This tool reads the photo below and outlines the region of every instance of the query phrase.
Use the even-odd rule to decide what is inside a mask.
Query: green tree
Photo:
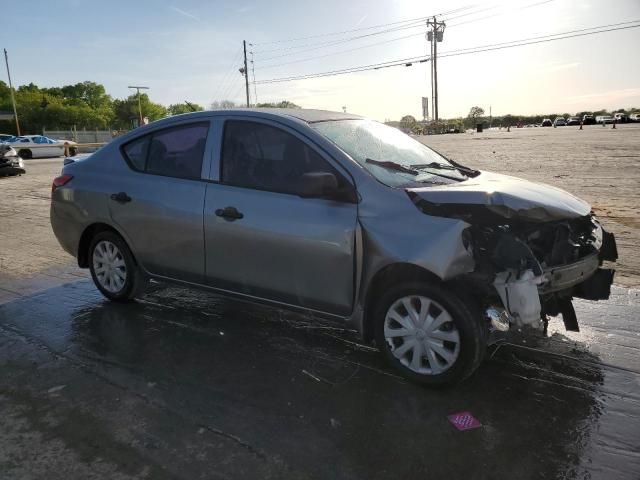
[[[137,119],[139,115],[138,98],[137,94],[131,94],[128,98],[123,100],[117,99],[113,101],[113,105],[115,116],[115,126],[120,129],[127,129],[131,128],[133,120]],[[147,117],[151,122],[167,116],[167,109],[162,105],[151,102],[148,95],[145,93],[140,95],[140,103],[143,117]]]
[[[193,112],[194,111],[201,111],[205,109],[197,104],[183,102],[185,103],[172,104],[167,107],[167,111],[169,115],[175,115]]]
[[[470,128],[474,128],[476,124],[480,122],[485,113],[484,109],[477,106],[473,106],[470,110],[467,117],[468,121],[468,125]]]
[[[400,128],[405,131],[411,131],[416,124],[417,123],[415,118],[411,115],[406,115],[401,118],[400,123]]]
[[[224,109],[236,108],[236,104],[234,101],[228,100],[222,100],[220,101],[213,101],[210,106],[211,110]]]
[[[255,106],[258,108],[290,108],[297,109],[301,108],[301,107],[294,103],[287,100],[283,100],[283,101],[275,103],[274,102],[264,103],[260,103]]]

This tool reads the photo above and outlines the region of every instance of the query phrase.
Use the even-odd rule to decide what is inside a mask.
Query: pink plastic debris
[[[447,416],[448,420],[459,430],[462,431],[477,428],[483,425],[469,412],[461,412]]]

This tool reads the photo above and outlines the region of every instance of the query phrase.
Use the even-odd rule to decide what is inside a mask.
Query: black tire
[[[104,231],[95,235],[90,244],[88,255],[90,272],[95,285],[107,299],[117,302],[125,302],[130,301],[143,293],[146,285],[146,281],[131,252],[125,241],[117,233],[110,231]],[[95,250],[102,242],[106,242],[105,245],[112,244],[116,246],[121,258],[124,262],[124,271],[120,266],[120,271],[124,273],[125,277],[123,286],[116,290],[106,288],[99,279],[96,270],[96,262],[94,262],[94,254]]]
[[[30,159],[32,158],[32,154],[31,150],[27,149],[22,149],[18,151],[18,156],[22,158],[23,159]]]
[[[400,372],[402,376],[413,382],[424,385],[431,386],[449,385],[458,383],[469,377],[480,366],[485,354],[488,335],[488,329],[480,309],[473,300],[456,294],[439,285],[425,282],[405,282],[389,288],[378,300],[373,307],[374,336],[378,347],[389,362]],[[387,313],[397,300],[409,296],[419,296],[426,297],[434,302],[433,307],[437,315],[438,308],[437,304],[447,311],[452,320],[443,325],[451,329],[456,328],[459,336],[459,348],[457,357],[447,369],[438,374],[426,373],[419,373],[411,369],[394,356],[393,349],[399,346],[392,347],[385,337],[385,321]],[[426,362],[430,369],[430,361],[423,358],[422,362]]]

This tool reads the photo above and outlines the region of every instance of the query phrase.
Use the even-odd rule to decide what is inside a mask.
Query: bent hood
[[[489,213],[508,219],[518,219],[537,222],[542,222],[575,218],[588,215],[592,209],[589,204],[561,189],[544,184],[532,182],[515,177],[483,171],[476,177],[457,183],[431,187],[408,188],[407,191],[414,202],[426,213],[438,216],[459,216],[465,213],[472,214],[482,207]]]

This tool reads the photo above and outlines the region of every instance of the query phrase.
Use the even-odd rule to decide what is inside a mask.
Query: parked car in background
[[[77,152],[77,143],[69,140],[59,140],[53,139],[40,135],[24,135],[17,137],[13,137],[5,142],[15,148],[19,156],[24,159],[51,157],[61,156],[65,154],[65,146],[69,146],[69,152],[73,157]]]
[[[14,138],[14,136],[10,134],[0,134],[0,142],[6,142],[12,138]]]
[[[543,120],[541,124],[542,127],[549,127],[553,126],[553,123],[550,118],[549,120],[548,118]]]
[[[596,123],[601,124],[612,124],[614,121],[613,117],[608,115],[604,115],[602,116],[597,116],[596,119]]]
[[[592,125],[596,123],[594,116],[591,114],[584,114],[583,117],[583,124],[586,125]]]
[[[148,279],[176,282],[257,302],[306,311],[345,322],[358,330],[365,341],[374,341],[391,365],[407,378],[428,385],[459,382],[470,375],[482,361],[491,329],[543,328],[542,316],[562,314],[568,330],[578,329],[571,298],[606,299],[609,295],[614,271],[600,268],[603,261],[617,259],[614,236],[603,230],[587,203],[556,187],[462,166],[392,127],[351,114],[299,109],[240,109],[190,113],[160,120],[117,138],[97,152],[81,159],[68,159],[52,186],[50,217],[52,228],[62,247],[90,272],[97,288],[108,300],[124,302],[142,294]]]
[[[567,125],[565,118],[561,117],[557,117],[554,121],[553,123],[554,127],[565,126]]]
[[[620,113],[615,113],[613,116],[614,121],[615,121],[618,123],[626,123],[628,120],[628,118],[626,114],[624,113],[618,112]]]
[[[567,120],[566,125],[571,126],[579,125],[581,122],[580,118],[575,116],[573,117],[569,117]]]
[[[12,176],[25,174],[26,172],[22,158],[18,156],[16,151],[9,145],[4,143],[0,143],[0,176]]]
[[[635,122],[640,122],[640,112],[633,112],[635,113],[631,113],[629,116],[630,121]]]

